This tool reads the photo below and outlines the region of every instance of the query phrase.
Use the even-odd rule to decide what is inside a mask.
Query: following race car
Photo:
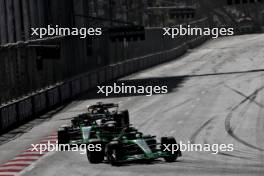
[[[97,103],[97,104],[89,106],[88,108],[88,112],[77,116],[72,118],[71,123],[71,125],[69,125],[63,126],[59,128],[57,133],[58,135],[58,144],[80,144],[87,143],[88,141],[88,136],[86,135],[89,135],[91,129],[95,130],[95,129],[99,131],[105,129],[107,125],[111,124],[111,122],[115,122],[117,126],[121,129],[124,127],[129,126],[129,115],[128,110],[119,111],[118,108],[118,104],[109,103],[107,104],[101,103]],[[114,112],[109,110],[112,109],[115,108]]]
[[[178,145],[174,137],[162,137],[160,143],[157,143],[156,137],[149,135],[145,135],[132,127],[126,127],[121,131],[119,135],[112,135],[114,136],[118,136],[107,142],[102,138],[98,138],[98,136],[91,136],[90,143],[97,145],[101,143],[103,150],[99,151],[91,151],[87,150],[87,157],[90,163],[100,163],[107,159],[107,161],[113,165],[120,165],[127,162],[134,161],[143,160],[148,161],[152,161],[158,158],[163,158],[167,162],[174,162],[177,158],[182,156],[180,149],[178,149],[172,153],[171,151],[165,151],[165,145]],[[113,130],[116,127],[112,126]]]

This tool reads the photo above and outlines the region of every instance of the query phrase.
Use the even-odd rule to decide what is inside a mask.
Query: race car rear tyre
[[[130,122],[129,118],[129,114],[128,110],[124,110],[124,111],[119,112],[115,118],[115,122],[116,121],[118,126],[121,127],[128,127]]]
[[[96,139],[91,141],[90,140],[89,144],[93,144],[95,146],[99,144],[100,144],[102,148],[101,149],[100,151],[92,151],[88,150],[88,146],[87,149],[87,157],[90,163],[95,164],[103,162],[104,158],[104,150],[102,142],[98,139],[98,140]]]
[[[121,112],[122,116],[123,116],[122,121],[123,119],[123,126],[129,126],[130,122],[129,118],[129,114],[128,110],[125,110]]]
[[[120,148],[121,148],[119,144],[118,143],[112,144],[114,143],[109,143],[108,145],[107,143],[106,150],[106,154],[108,162],[113,166],[119,166],[120,164],[120,162],[118,162],[120,158]]]
[[[62,127],[60,128],[59,128],[57,132],[58,138],[58,144],[65,144],[69,143],[69,139],[70,141],[68,131],[66,127]]]
[[[169,144],[172,145],[176,144],[177,145],[176,139],[173,137],[162,137],[161,140],[161,149],[163,152],[164,148],[164,144],[167,145]],[[169,155],[170,156],[165,156],[164,159],[166,162],[172,162],[176,161],[179,155],[180,150],[179,149],[175,152],[177,153],[172,154],[172,151],[167,151]]]

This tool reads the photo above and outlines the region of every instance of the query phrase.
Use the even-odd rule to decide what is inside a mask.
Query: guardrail
[[[190,39],[175,48],[131,59],[115,64],[103,67],[81,75],[76,76],[73,78],[42,90],[41,90],[21,99],[5,104],[0,107],[0,133],[3,133],[24,123],[33,119],[37,116],[68,102],[75,98],[81,94],[94,88],[99,84],[103,84],[138,71],[142,70],[161,63],[172,60],[186,52],[188,48],[192,48],[202,43],[208,39],[208,37],[202,36],[198,36]]]

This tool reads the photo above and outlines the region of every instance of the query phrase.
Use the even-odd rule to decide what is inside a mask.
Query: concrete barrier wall
[[[35,118],[39,114],[46,112],[54,108],[72,100],[82,93],[83,93],[94,88],[99,84],[107,83],[108,82],[130,74],[164,62],[172,60],[185,53],[188,48],[198,46],[209,38],[208,37],[200,36],[189,38],[180,37],[179,39],[172,40],[168,40],[168,43],[159,44],[160,50],[156,47],[153,51],[150,49],[144,54],[145,52],[144,48],[136,48],[133,50],[145,55],[138,56],[138,53],[133,54],[135,57],[113,64],[108,65],[80,75],[75,76],[75,77],[57,84],[53,86],[34,93],[28,96],[1,106],[0,109],[0,133],[4,133],[8,130],[13,128]],[[166,45],[170,45],[169,49],[164,50]],[[158,29],[153,29],[153,32],[156,33]],[[155,46],[151,44],[150,48]]]
[[[178,36],[172,39],[170,36],[163,36],[164,31],[160,28],[146,28],[146,37],[144,41],[114,42],[110,41],[107,31],[104,31],[102,36],[80,39],[78,37],[58,38],[35,43],[30,43],[31,46],[21,44],[11,47],[1,48],[0,57],[0,85],[0,104],[32,92],[71,78],[75,76],[113,64],[117,64],[128,60],[162,52],[178,47],[187,43],[192,44],[192,42],[188,42],[197,38],[197,36],[185,37],[187,36]],[[37,49],[31,45],[45,44],[43,45],[51,44],[61,46],[60,57],[56,58],[43,58],[37,55]],[[208,25],[205,19],[191,23],[194,25],[204,27]],[[103,72],[101,75],[97,75],[99,82],[104,82]],[[123,67],[122,67],[116,72],[124,72]],[[120,76],[119,73],[113,73],[115,74]]]
[[[33,110],[34,115],[37,115],[45,111],[47,103],[47,98],[45,92],[42,91],[42,92],[37,93],[32,96],[32,100]]]
[[[78,78],[72,81],[71,82],[71,96],[74,97],[80,94],[81,90],[81,79]]]
[[[15,125],[18,121],[17,116],[18,118],[17,111],[17,104],[15,103],[11,103],[13,104],[9,104],[4,106],[0,108],[0,118],[1,116],[0,121],[1,122],[0,125],[1,131],[2,131],[11,127]]]
[[[94,86],[98,85],[98,75],[96,71],[92,71],[89,76],[90,76],[90,87],[96,87]]]
[[[84,75],[81,79],[81,86],[80,84],[81,88],[81,92],[84,92],[89,90],[90,86],[90,80],[89,75]]]
[[[69,82],[65,82],[67,83],[62,84],[59,88],[61,99],[61,101],[67,102],[71,97],[71,87]]]
[[[47,100],[48,108],[52,108],[59,104],[60,103],[59,88],[60,87],[55,87],[53,88],[52,88],[48,90],[47,91]]]
[[[17,117],[18,121],[23,122],[25,122],[31,119],[29,118],[32,118],[33,114],[33,105],[31,101],[32,101],[32,97],[27,97],[29,98],[26,98],[18,102],[17,103]]]

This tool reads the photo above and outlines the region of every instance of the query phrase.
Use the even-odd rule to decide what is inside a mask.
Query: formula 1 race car
[[[110,103],[104,103],[98,102],[97,104],[93,105],[87,107],[88,112],[83,114],[78,115],[77,117],[73,117],[73,118],[71,121],[73,126],[77,127],[84,124],[89,121],[90,122],[92,122],[103,118],[110,119],[119,115],[120,117],[120,115],[123,117],[118,119],[123,121],[119,123],[124,123],[129,124],[129,117],[128,110],[120,111],[118,109],[118,104]],[[111,109],[114,109],[112,112]],[[117,121],[117,118],[116,119]]]
[[[117,127],[122,128],[129,126],[129,115],[128,110],[119,111],[118,108],[118,104],[108,103],[110,104],[97,103],[97,104],[89,106],[88,108],[88,112],[83,114],[78,115],[77,117],[73,117],[71,121],[71,125],[68,125],[60,127],[57,133],[58,135],[58,144],[78,144],[87,143],[90,135],[90,131],[91,129],[100,131],[104,129],[108,125],[112,123],[110,122],[115,122]],[[116,110],[112,111],[109,110],[113,108]]]
[[[156,136],[144,135],[140,132],[138,132],[135,128],[131,127],[125,127],[120,133],[117,137],[107,142],[102,139],[103,138],[91,137],[89,142],[95,145],[100,143],[103,147],[104,145],[103,150],[99,151],[87,151],[87,157],[90,163],[99,163],[103,162],[106,157],[107,161],[113,165],[119,165],[126,162],[142,160],[148,161],[152,161],[158,158],[163,158],[167,162],[173,162],[179,157],[181,157],[181,152],[179,148],[175,151],[173,153],[169,151],[165,151],[164,148],[165,145],[178,145],[174,137],[161,137],[161,143],[157,143]]]

